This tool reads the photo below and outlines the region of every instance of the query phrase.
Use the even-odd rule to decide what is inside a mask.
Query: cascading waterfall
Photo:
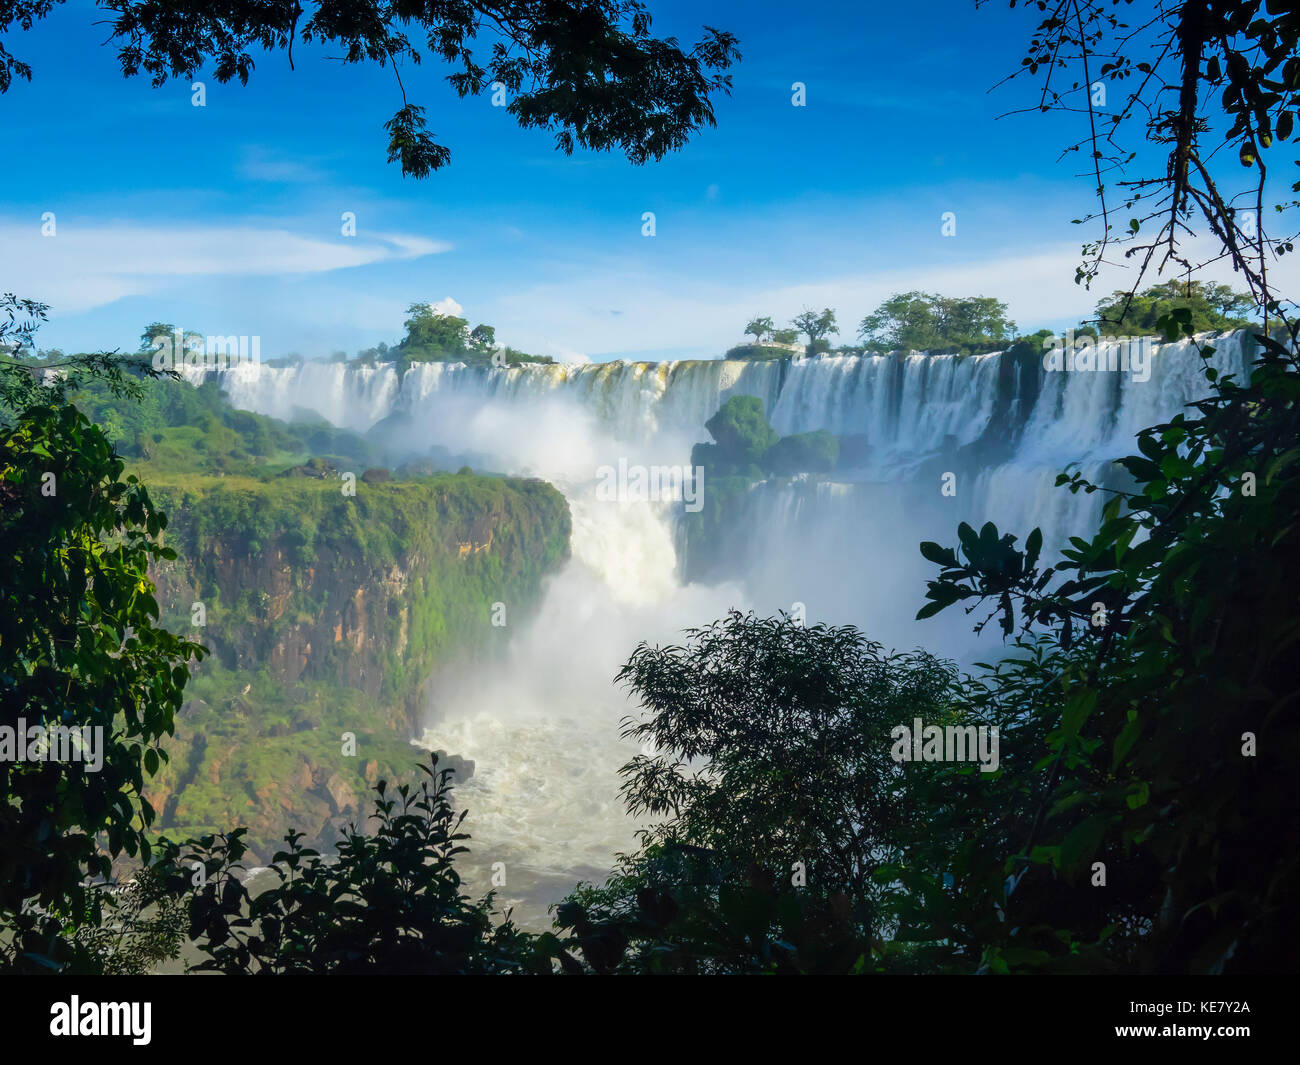
[[[1114,459],[1132,452],[1136,431],[1167,419],[1209,391],[1195,346],[1183,341],[1154,348],[1148,380],[1123,370],[1048,372],[1007,355],[826,357],[757,363],[714,361],[523,366],[503,369],[438,363],[416,364],[400,376],[392,366],[363,367],[307,362],[286,368],[241,364],[219,374],[233,405],[288,420],[312,411],[343,428],[380,432],[389,449],[417,456],[434,445],[490,457],[491,469],[545,477],[569,500],[573,521],[572,562],[548,586],[535,622],[513,635],[505,663],[476,675],[454,671],[437,679],[425,743],[475,760],[475,775],[461,790],[473,836],[470,881],[485,890],[493,862],[503,862],[506,881],[499,894],[527,924],[546,924],[545,909],[580,877],[599,878],[634,838],[618,797],[618,767],[633,752],[618,737],[618,721],[631,707],[610,681],[640,639],[665,643],[735,606],[770,613],[803,603],[809,620],[859,624],[870,637],[894,648],[919,644],[962,658],[971,623],[958,615],[916,625],[912,620],[932,571],[916,553],[922,538],[953,544],[958,520],[1024,534],[1038,524],[1049,547],[1090,530],[1102,500],[1052,487],[1057,473],[1071,463],[1098,480]],[[773,481],[751,491],[734,554],[746,560],[734,584],[683,583],[671,502],[602,502],[595,493],[596,470],[604,464],[685,465],[709,418],[731,394],[757,395],[781,435],[823,429],[857,440],[855,465],[828,481]],[[1215,369],[1245,378],[1254,343],[1240,332],[1216,340]],[[940,493],[944,473],[954,473],[955,494]]]
[[[974,497],[988,514],[1002,516],[1010,527],[1026,531],[1041,525],[1047,543],[1061,545],[1071,536],[1092,528],[1104,502],[1099,496],[1074,495],[1052,487],[1057,473],[1071,463],[1093,481],[1102,481],[1114,460],[1136,452],[1135,439],[1140,429],[1163,422],[1211,393],[1198,350],[1190,340],[1156,347],[1148,380],[1140,381],[1127,374],[1107,371],[1043,373],[1039,395],[1020,432],[1015,452],[1008,460],[980,471]],[[1245,382],[1256,346],[1245,330],[1213,341],[1215,351],[1208,364],[1222,376],[1230,374]]]

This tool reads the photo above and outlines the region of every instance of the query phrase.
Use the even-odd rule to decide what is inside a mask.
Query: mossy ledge
[[[569,556],[570,516],[562,495],[543,481],[446,473],[393,482],[358,479],[351,497],[339,477],[265,479],[180,475],[147,477],[151,493],[171,517],[165,540],[180,556],[154,573],[162,619],[175,631],[193,631],[214,653],[197,667],[168,752],[171,758],[151,783],[147,796],[159,815],[155,827],[173,837],[246,825],[255,858],[267,862],[290,826],[305,832],[312,842],[327,846],[347,822],[364,823],[367,787],[380,777],[405,777],[417,752],[411,747],[427,678],[454,659],[489,663],[537,604],[543,580]],[[510,628],[492,626],[493,603],[505,603]],[[355,754],[345,754],[347,732],[355,736]]]

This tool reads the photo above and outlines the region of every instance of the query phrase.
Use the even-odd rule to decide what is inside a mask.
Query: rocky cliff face
[[[173,836],[245,826],[256,857],[266,862],[289,827],[306,833],[311,841],[326,845],[347,822],[364,823],[368,789],[380,778],[407,777],[419,753],[411,747],[428,677],[454,658],[488,662],[504,646],[504,633],[490,624],[493,603],[507,603],[512,617],[527,616],[545,576],[556,570],[568,554],[569,513],[560,493],[540,481],[439,474],[418,480],[356,485],[356,496],[345,496],[338,480],[318,482],[197,478],[152,489],[173,518],[166,537],[180,557],[155,573],[160,607],[169,626],[191,630],[213,653],[198,666],[169,751],[172,759],[150,786],[161,829]]]

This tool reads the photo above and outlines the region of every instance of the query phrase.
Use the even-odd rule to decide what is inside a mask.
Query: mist
[[[526,927],[546,927],[546,909],[581,879],[602,880],[618,853],[633,850],[637,825],[623,812],[618,769],[638,752],[620,737],[621,722],[637,708],[613,680],[639,643],[681,643],[685,629],[705,625],[734,608],[769,616],[788,611],[808,623],[852,624],[887,651],[923,648],[968,668],[1008,652],[1000,631],[972,632],[980,617],[955,610],[925,621],[914,620],[936,568],[918,554],[921,540],[955,545],[957,524],[990,522],[1021,537],[1041,526],[1048,557],[1095,518],[1104,498],[1055,488],[1055,477],[1070,461],[1093,477],[1130,449],[1135,429],[1177,411],[1195,389],[1200,362],[1186,345],[1168,345],[1155,354],[1150,381],[1116,380],[1114,375],[1041,374],[1035,394],[1020,397],[997,424],[998,357],[842,357],[794,361],[785,375],[768,365],[726,363],[551,365],[498,369],[439,363],[415,365],[400,378],[393,367],[361,368],[309,363],[287,368],[238,366],[221,376],[234,404],[285,417],[308,410],[369,437],[392,466],[420,459],[430,467],[541,477],[564,494],[572,519],[571,559],[548,582],[532,614],[505,605],[505,642],[499,657],[474,656],[431,677],[419,744],[473,761],[473,773],[456,786],[472,840],[464,874],[477,892],[493,888]],[[737,503],[722,552],[727,571],[689,579],[698,561],[681,533],[682,501],[614,499],[599,491],[602,467],[687,466],[693,444],[709,439],[703,424],[729,394],[759,395],[777,431],[856,433],[865,444],[860,463],[822,478],[774,478],[755,484]],[[1247,357],[1241,341],[1222,343],[1217,361],[1229,373]],[[978,450],[990,430],[1011,441],[994,461]]]

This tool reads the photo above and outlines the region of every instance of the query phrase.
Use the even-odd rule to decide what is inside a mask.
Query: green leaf
[[[937,564],[953,568],[957,568],[957,561],[954,553],[951,549],[942,547],[936,543],[927,541],[920,544],[920,552],[924,558]]]
[[[1075,873],[1079,867],[1093,857],[1105,834],[1107,823],[1106,817],[1099,815],[1094,815],[1084,820],[1067,834],[1061,845],[1059,858],[1061,870],[1069,874]]]
[[[1037,527],[1031,531],[1026,540],[1025,559],[1024,569],[1026,573],[1032,571],[1036,565],[1042,548],[1043,536],[1041,529]]]
[[[1120,766],[1138,738],[1141,732],[1141,720],[1136,711],[1129,710],[1127,721],[1114,742],[1112,763],[1111,767],[1112,772]]]
[[[1077,689],[1067,700],[1062,716],[1062,731],[1065,738],[1074,738],[1096,707],[1098,696],[1096,689]]]

